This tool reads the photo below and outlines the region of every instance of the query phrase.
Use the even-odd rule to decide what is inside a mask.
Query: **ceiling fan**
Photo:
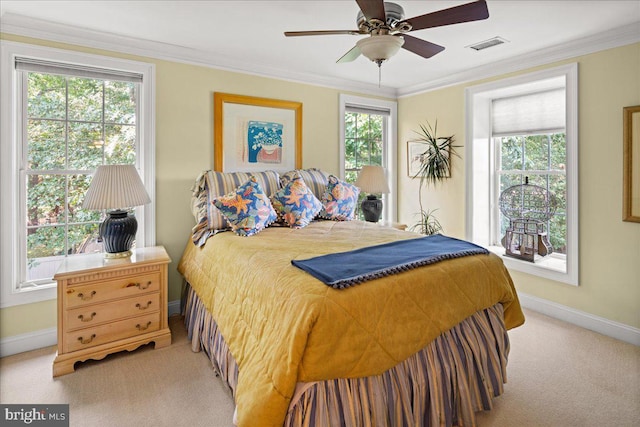
[[[481,0],[453,7],[407,19],[404,18],[404,10],[400,5],[382,0],[356,0],[360,10],[357,17],[357,30],[336,30],[294,31],[284,32],[285,36],[340,35],[344,34],[357,35],[369,35],[369,37],[359,40],[354,47],[336,61],[340,63],[353,61],[362,54],[380,67],[382,63],[397,53],[401,47],[422,57],[429,58],[444,50],[445,47],[408,35],[408,32],[430,28],[485,19],[489,17],[488,9],[485,0]]]

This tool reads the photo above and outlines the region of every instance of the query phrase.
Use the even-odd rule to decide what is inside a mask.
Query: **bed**
[[[263,188],[275,203],[283,188],[293,191],[294,180],[301,191],[312,193],[328,208],[326,194],[358,196],[335,186],[349,185],[314,169],[281,176],[276,171],[254,174],[207,172],[199,177],[194,188],[193,211],[197,223],[177,268],[185,280],[183,299],[185,321],[194,351],[204,350],[219,375],[230,388],[236,407],[234,422],[239,426],[400,426],[404,425],[457,426],[475,425],[475,412],[492,408],[492,399],[503,392],[509,346],[507,330],[525,322],[510,276],[499,257],[486,251],[448,259],[441,257],[428,265],[416,264],[351,282],[346,286],[331,286],[294,264],[329,259],[328,266],[353,265],[353,253],[367,254],[391,244],[401,254],[424,236],[360,221],[345,221],[344,212],[330,220],[318,220],[316,207],[305,223],[294,228],[252,221],[252,232],[233,233],[213,205],[224,211],[218,196],[234,189],[229,196],[236,212],[259,211],[271,216],[263,206],[248,208],[238,201],[244,195]],[[228,221],[248,222],[228,215]]]

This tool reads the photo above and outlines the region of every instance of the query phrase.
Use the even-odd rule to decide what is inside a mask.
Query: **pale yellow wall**
[[[458,86],[453,88],[436,91],[421,95],[399,99],[398,104],[398,159],[399,163],[398,174],[398,221],[411,226],[418,221],[419,206],[418,193],[420,179],[408,177],[407,152],[407,142],[417,137],[416,131],[420,129],[420,125],[430,123],[433,128],[437,124],[437,136],[455,136],[454,145],[461,147],[454,148],[460,157],[452,156],[452,171],[451,178],[434,186],[430,184],[422,194],[422,203],[425,210],[436,210],[434,214],[440,222],[446,234],[463,238],[465,217],[464,193],[465,189],[464,164],[464,87]]]
[[[216,69],[139,57],[2,34],[2,39],[132,59],[156,64],[156,210],[157,244],[164,245],[173,261],[169,266],[169,301],[180,300],[181,277],[175,269],[195,221],[189,208],[191,186],[199,172],[213,167],[213,92],[222,92],[303,102],[303,167],[318,167],[332,173],[339,173],[339,146],[338,104],[339,90],[266,78]],[[0,339],[56,326],[56,310],[55,301],[46,301],[40,303],[16,306],[0,310]]]
[[[578,58],[580,86],[580,219],[581,282],[578,288],[518,273],[512,273],[518,289],[529,294],[636,327],[640,327],[640,224],[621,222],[622,198],[622,106],[640,104],[640,43]],[[200,171],[213,165],[212,93],[216,91],[303,102],[303,165],[338,173],[338,90],[288,82],[208,68],[107,52],[2,34],[1,39],[38,44],[156,63],[156,163],[157,243],[165,246],[173,260],[170,266],[170,301],[178,300],[181,283],[176,267],[194,221],[189,211],[189,188]],[[439,135],[456,135],[457,144],[464,145],[464,84],[398,100],[399,123],[398,146],[399,221],[411,224],[417,211],[417,182],[407,177],[406,142],[420,123],[438,120]],[[462,158],[453,158],[453,177],[445,183],[424,193],[425,207],[436,208],[446,234],[464,238],[464,147],[458,149]],[[56,312],[55,300],[0,309],[0,339],[55,326]]]
[[[640,42],[629,46],[612,49],[525,71],[529,72],[570,62],[577,62],[579,69],[579,194],[580,285],[575,287],[517,272],[512,274],[519,291],[640,329],[640,224],[622,221],[622,110],[624,106],[640,105]],[[399,220],[410,224],[416,221],[411,215],[418,210],[417,197],[418,181],[407,178],[406,153],[406,141],[412,137],[412,131],[427,120],[433,123],[437,118],[440,135],[455,135],[458,144],[464,145],[465,136],[464,119],[464,88],[494,79],[488,79],[408,97],[398,100],[400,173],[399,178]],[[465,192],[464,149],[460,148],[461,159],[453,158],[453,177],[444,183],[423,193],[426,207],[439,209],[436,213],[447,234],[463,238],[465,234]]]

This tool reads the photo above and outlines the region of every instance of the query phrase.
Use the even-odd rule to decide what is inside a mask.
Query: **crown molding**
[[[331,78],[309,73],[304,73],[253,64],[249,70],[245,62],[211,53],[182,46],[129,37],[61,24],[10,13],[6,13],[1,18],[2,32],[22,36],[123,53],[169,61],[201,66],[303,84],[308,84],[364,94],[392,98],[402,98],[455,85],[489,78],[573,58],[603,50],[640,42],[640,32],[638,23],[634,23],[605,32],[489,64],[450,75],[443,78],[400,88],[380,87],[376,85],[344,79]]]
[[[289,70],[252,64],[249,70],[246,62],[212,53],[177,45],[130,37],[62,24],[6,12],[0,19],[3,33],[64,43],[98,49],[175,62],[201,66],[297,83],[313,85],[377,96],[396,98],[397,92],[395,88],[385,87],[344,79],[330,78],[314,74],[297,72]]]
[[[455,85],[484,79],[524,70],[539,66],[570,59],[583,55],[594,53],[603,50],[640,42],[640,23],[636,23],[620,27],[615,29],[547,48],[477,67],[439,79],[398,89],[397,94],[398,98],[406,97]]]

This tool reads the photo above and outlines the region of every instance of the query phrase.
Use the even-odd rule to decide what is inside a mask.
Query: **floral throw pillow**
[[[192,241],[199,247],[203,246],[209,237],[219,232],[231,229],[224,216],[213,204],[213,199],[227,194],[245,182],[253,175],[268,197],[273,194],[281,187],[279,182],[280,176],[277,171],[267,171],[247,173],[243,172],[234,172],[226,173],[208,170],[203,172],[196,181],[193,188],[192,201],[192,209],[196,222],[192,230]]]
[[[282,219],[292,228],[302,228],[308,225],[319,212],[322,208],[322,204],[305,183],[302,177],[297,175],[282,188],[275,193],[271,198],[272,205]]]
[[[358,197],[360,190],[353,185],[339,179],[333,175],[328,176],[328,185],[322,199],[323,209],[320,213],[320,217],[333,220],[342,221],[352,220],[354,217],[355,209],[357,205]]]
[[[300,176],[304,181],[307,186],[320,201],[325,191],[329,174],[317,168],[310,168],[308,169],[298,169],[290,171],[280,175],[280,186],[283,187],[296,176]]]
[[[218,197],[213,200],[213,204],[220,210],[235,233],[241,236],[250,236],[257,233],[262,230],[278,218],[267,196],[260,185],[256,181],[255,177],[251,177],[247,182],[243,184],[227,195]]]

